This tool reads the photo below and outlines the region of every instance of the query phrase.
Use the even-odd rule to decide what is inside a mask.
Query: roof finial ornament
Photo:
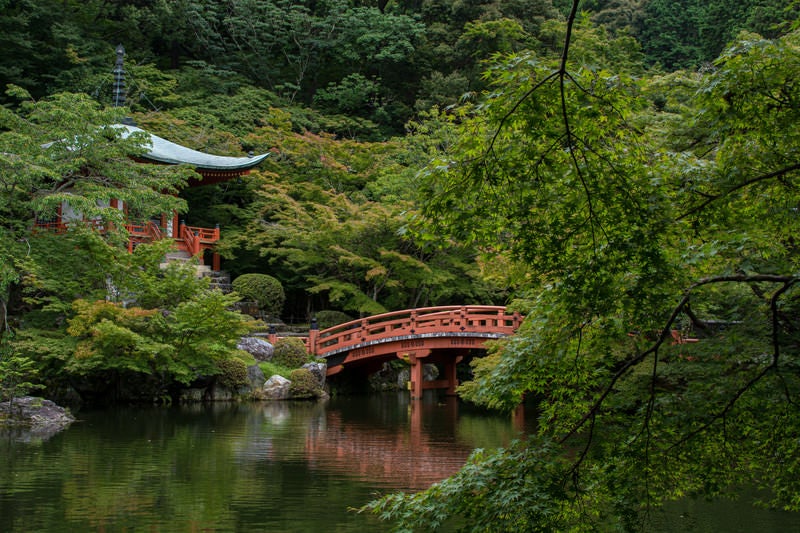
[[[116,62],[114,70],[113,107],[124,107],[126,103],[125,78],[125,73],[123,64],[124,60],[125,50],[122,44],[119,44],[116,48]]]

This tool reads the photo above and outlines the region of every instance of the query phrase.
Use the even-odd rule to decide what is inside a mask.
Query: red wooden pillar
[[[316,318],[312,318],[310,326],[308,341],[307,346],[307,352],[312,355],[317,355],[317,342],[319,334],[319,327]]]
[[[447,386],[446,395],[453,396],[457,395],[456,389],[459,384],[458,382],[456,368],[457,370],[457,364],[463,359],[462,355],[448,360],[443,363],[444,369],[444,378],[447,382]]]
[[[221,259],[218,253],[214,251],[212,254],[212,269],[215,271],[221,271]],[[220,225],[216,224],[212,235],[213,247],[216,247],[216,243],[220,238]]]
[[[431,354],[431,350],[419,350],[406,354],[411,365],[410,372],[410,393],[411,399],[422,399],[423,395],[423,369],[424,363],[423,359]]]
[[[417,358],[416,353],[411,353],[409,359],[411,365],[410,372],[410,395],[412,400],[417,399],[422,399],[422,395],[423,391],[422,387],[423,381],[423,364],[421,360]]]

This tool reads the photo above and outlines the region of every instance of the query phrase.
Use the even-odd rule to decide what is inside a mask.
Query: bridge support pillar
[[[407,354],[410,365],[410,395],[412,400],[417,399],[422,399],[423,395],[423,366],[425,361],[421,360],[431,354],[431,350],[421,350],[419,351],[411,352]]]
[[[447,383],[447,387],[446,394],[450,396],[456,396],[456,388],[458,385],[456,370],[457,363],[463,358],[459,357],[444,362],[444,378]]]

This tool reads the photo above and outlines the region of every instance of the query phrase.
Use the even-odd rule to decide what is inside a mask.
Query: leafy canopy
[[[800,166],[797,136],[800,34],[793,32],[773,41],[745,34],[705,72],[639,77],[604,56],[593,32],[576,23],[576,1],[563,34],[563,54],[555,59],[527,53],[502,58],[486,74],[492,88],[478,104],[463,108],[459,139],[428,167],[423,180],[430,231],[467,240],[516,258],[529,272],[526,297],[518,303],[528,318],[516,336],[496,345],[490,358],[475,365],[476,382],[462,391],[472,401],[510,411],[526,396],[538,400],[539,432],[503,451],[477,452],[461,473],[417,495],[390,495],[365,507],[405,530],[431,530],[456,517],[467,531],[646,529],[648,512],[667,500],[690,496],[736,496],[754,486],[762,504],[800,511],[799,453],[800,347],[800,257],[797,246]],[[688,332],[700,338],[699,342],[686,342]]]

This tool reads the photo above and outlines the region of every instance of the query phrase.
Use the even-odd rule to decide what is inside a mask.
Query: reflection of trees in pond
[[[156,526],[168,515],[172,523],[223,526],[230,518],[226,505],[231,487],[236,481],[239,472],[229,466],[231,440],[205,438],[214,426],[228,427],[235,417],[220,411],[192,417],[192,424],[183,423],[186,413],[163,409],[110,411],[102,420],[94,413],[42,446],[40,453],[21,453],[7,462],[15,477],[1,475],[0,493],[10,493],[24,487],[37,497],[14,498],[13,510],[2,508],[3,527],[13,515],[16,522],[24,524],[23,530],[42,529],[55,530],[64,529],[64,519],[73,527],[85,529]],[[30,474],[30,479],[23,482],[18,478],[21,473]]]
[[[306,531],[326,528],[333,515],[340,523],[363,522],[368,516],[351,517],[347,510],[370,500],[376,487],[407,489],[422,488],[458,470],[476,443],[502,434],[489,417],[483,426],[480,416],[467,416],[467,428],[462,430],[456,405],[404,401],[386,398],[333,401],[328,404],[300,403],[227,404],[195,405],[172,408],[119,409],[78,414],[79,422],[46,442],[35,445],[0,440],[0,530],[132,530],[253,529]],[[314,516],[304,516],[303,509],[320,509]]]
[[[495,417],[490,417],[460,414],[455,434],[458,441],[468,443],[471,448],[480,448],[489,449],[508,445],[513,439],[521,437],[520,432],[511,425],[508,420]]]

